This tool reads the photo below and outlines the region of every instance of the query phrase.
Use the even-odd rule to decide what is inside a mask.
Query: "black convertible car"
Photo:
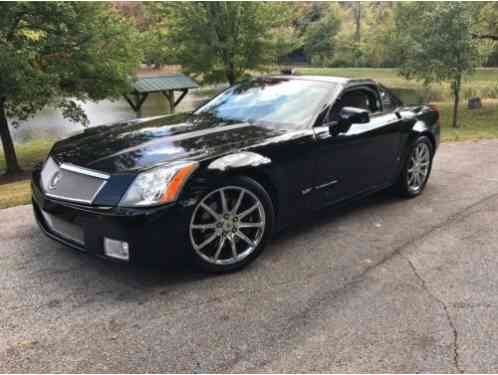
[[[406,197],[414,197],[422,192],[429,177],[433,157],[439,143],[438,110],[432,106],[405,107],[390,91],[373,81],[328,77],[294,76],[272,76],[253,79],[228,88],[192,113],[163,116],[92,128],[55,144],[43,166],[34,171],[32,183],[34,212],[41,228],[51,238],[85,252],[128,262],[150,255],[182,251],[190,255],[195,263],[207,270],[217,272],[238,269],[253,260],[261,251],[273,232],[308,211],[394,186]]]

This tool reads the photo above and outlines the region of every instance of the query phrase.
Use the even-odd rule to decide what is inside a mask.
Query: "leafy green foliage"
[[[285,26],[283,27],[278,27],[271,30],[271,44],[274,50],[274,54],[275,64],[280,65],[284,64],[287,60],[287,56],[294,51],[302,48],[303,44],[302,38],[294,27],[290,26]]]
[[[169,29],[169,17],[165,17],[162,11],[162,4],[157,2],[146,2],[142,4],[143,8],[143,19],[140,25],[141,33],[141,45],[143,49],[144,57],[143,63],[159,67],[166,64],[172,64],[176,63],[176,51],[175,44],[170,42]]]
[[[335,37],[340,29],[341,23],[337,8],[335,4],[332,4],[324,9],[322,8],[318,19],[309,23],[304,31],[303,42],[304,51],[307,56],[310,63],[324,66],[334,56],[336,44],[336,40]]]
[[[482,38],[475,38],[480,40],[480,52],[484,57],[483,66],[498,66],[498,24],[496,21],[498,18],[498,3],[494,2],[484,2],[477,5],[480,9],[477,16],[475,18],[476,21],[474,27],[474,35],[485,36]]]
[[[129,88],[131,74],[141,60],[140,50],[134,43],[136,35],[133,25],[121,18],[105,4],[99,3],[29,2],[0,3],[0,43],[2,47],[2,59],[0,59],[0,91],[6,99],[5,106],[8,116],[24,119],[35,113],[49,103],[61,107],[65,115],[78,121],[84,121],[85,117],[74,100],[95,100],[118,97]]]
[[[302,52],[310,64],[325,66],[360,67],[372,66],[379,67],[386,67],[395,66],[396,60],[392,49],[393,39],[393,4],[386,2],[370,2],[352,3],[348,2],[330,3],[315,2],[313,3],[300,3],[293,5],[295,9],[293,24],[304,45]],[[295,48],[301,48],[298,43]]]
[[[475,5],[477,11],[474,19],[476,20],[475,25],[475,32],[481,35],[491,35],[498,36],[498,25],[497,21],[498,17],[498,3],[494,2],[489,2],[480,2]]]
[[[272,44],[271,32],[274,27],[285,25],[283,21],[286,13],[282,5],[262,2],[197,2],[191,3],[161,3],[163,16],[168,18],[169,38],[166,42],[177,46],[176,57],[186,73],[194,75],[205,82],[217,82],[225,80],[232,84],[248,70],[253,69],[262,69],[274,60],[275,50]]]
[[[396,10],[396,24],[397,40],[402,61],[401,74],[406,77],[421,80],[428,84],[442,81],[455,80],[463,74],[467,74],[473,71],[479,62],[479,56],[477,42],[471,37],[472,15],[470,7],[463,3],[453,2],[455,3],[441,4],[416,2],[412,3],[399,4]]]
[[[85,114],[78,103],[80,101],[116,98],[128,91],[133,72],[142,60],[141,50],[136,42],[138,36],[134,25],[119,15],[108,3],[38,2],[6,2],[0,4],[0,43],[2,54],[0,61],[0,129],[7,159],[8,171],[17,169],[11,140],[7,125],[7,117],[22,120],[28,118],[48,104],[62,109],[63,116],[83,123],[87,121]]]
[[[395,8],[396,42],[401,62],[400,74],[409,79],[413,78],[422,82],[426,85],[436,82],[450,81],[455,100],[454,105],[453,126],[458,127],[457,119],[460,90],[463,75],[472,73],[480,62],[478,43],[471,35],[476,9],[473,5],[458,2],[438,3],[412,2],[414,3],[401,3]]]
[[[365,66],[376,67],[392,67],[398,64],[395,53],[393,53],[393,49],[395,42],[393,34],[394,28],[394,18],[392,5],[383,3],[372,3],[368,9],[364,18],[365,28],[368,31],[363,34],[364,55],[366,56]]]

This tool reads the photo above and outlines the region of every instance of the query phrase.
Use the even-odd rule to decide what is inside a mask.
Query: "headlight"
[[[149,206],[172,202],[177,198],[185,182],[198,165],[194,162],[190,162],[171,166],[159,167],[143,172],[138,175],[130,186],[119,204],[120,206],[135,207]]]

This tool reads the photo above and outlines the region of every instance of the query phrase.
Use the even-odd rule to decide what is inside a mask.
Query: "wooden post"
[[[175,103],[174,92],[173,90],[169,90],[167,91],[162,91],[163,95],[167,98],[170,108],[170,112],[173,113],[175,112]]]
[[[175,101],[174,106],[176,107],[182,100],[186,95],[188,93],[188,89],[184,89],[182,92],[182,93],[179,98]]]
[[[124,94],[123,96],[125,99],[135,112],[137,112],[137,109],[135,103],[133,101],[128,95]]]
[[[123,95],[125,99],[132,108],[136,113],[137,117],[141,117],[141,108],[148,96],[148,93],[141,94],[137,92],[133,93],[135,100],[134,102],[127,94]]]
[[[141,108],[143,104],[147,98],[148,97],[148,93],[143,93],[141,97],[138,95],[137,94],[138,103],[138,107],[137,116],[140,117],[142,116],[141,109]]]

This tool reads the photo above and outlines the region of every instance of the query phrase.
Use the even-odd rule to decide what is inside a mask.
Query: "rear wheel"
[[[411,146],[398,182],[398,185],[401,195],[407,197],[414,197],[422,193],[425,187],[431,172],[433,155],[434,152],[432,143],[428,137],[423,136],[416,139]]]
[[[242,268],[260,254],[271,232],[274,218],[273,206],[269,195],[261,185],[252,179],[245,177],[231,177],[205,195],[196,206],[192,214],[189,227],[189,234],[192,253],[196,264],[205,270],[213,272],[227,272]]]

